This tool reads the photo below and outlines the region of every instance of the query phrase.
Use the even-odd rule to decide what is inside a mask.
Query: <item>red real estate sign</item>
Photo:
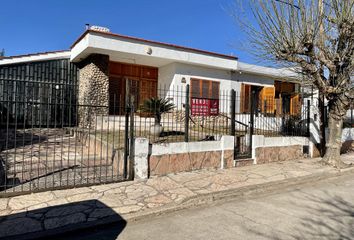
[[[194,116],[215,116],[219,114],[219,100],[217,99],[208,99],[196,98],[192,98],[191,101],[191,115]]]

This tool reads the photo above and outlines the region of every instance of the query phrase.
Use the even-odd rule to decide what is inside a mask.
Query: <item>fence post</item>
[[[307,100],[307,109],[308,107],[307,112],[307,136],[310,137],[310,125],[311,121],[310,120],[311,116],[310,113],[311,105],[311,101],[309,100]]]
[[[351,128],[353,128],[354,126],[354,124],[353,119],[354,121],[353,116],[353,106],[351,106]]]
[[[124,179],[126,179],[128,175],[127,171],[127,167],[129,151],[129,124],[130,108],[126,102],[125,113],[125,123],[124,140],[124,160],[123,175]]]
[[[134,137],[134,105],[135,101],[134,96],[130,96],[130,119],[129,138],[129,162],[128,171],[129,169],[128,178],[129,180],[133,180],[134,178],[134,151],[135,153],[134,146],[135,142]]]
[[[190,105],[189,88],[189,84],[186,85],[186,89],[185,106],[185,131],[184,140],[185,142],[189,142],[189,117]]]
[[[129,83],[128,79],[125,79],[126,86],[125,93],[125,111],[125,122],[124,141],[124,160],[123,175],[124,179],[127,179],[128,175],[128,170],[127,172],[128,164],[129,146],[129,119],[131,108],[130,110],[129,97]]]
[[[231,107],[230,111],[231,117],[231,122],[230,135],[235,136],[235,116],[236,108],[235,110],[236,104],[235,105],[236,97],[236,93],[234,89],[232,89],[231,92],[231,102],[230,107]]]
[[[250,123],[250,130],[249,139],[250,147],[249,145],[250,150],[248,151],[252,152],[252,148],[253,142],[252,137],[254,133],[254,120],[255,108],[255,104],[256,92],[254,91],[252,91],[251,100]]]

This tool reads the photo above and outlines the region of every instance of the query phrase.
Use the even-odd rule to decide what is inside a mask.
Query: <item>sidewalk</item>
[[[197,205],[209,203],[216,200],[226,199],[249,194],[273,191],[279,188],[317,180],[337,175],[347,171],[354,171],[353,167],[340,171],[327,166],[323,166],[318,163],[318,159],[302,159],[302,160],[282,162],[242,167],[223,170],[206,170],[176,174],[144,180],[110,184],[72,189],[53,191],[0,199],[0,237],[25,234],[29,237],[28,233],[36,234],[45,230],[49,233],[60,232],[115,221],[122,219],[130,221],[145,217],[164,213]],[[346,162],[354,162],[354,152],[342,156]]]

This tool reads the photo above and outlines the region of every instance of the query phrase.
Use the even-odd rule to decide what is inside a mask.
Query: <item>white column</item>
[[[145,138],[136,138],[135,140],[134,153],[134,171],[135,178],[140,179],[147,179],[148,177],[148,164],[149,144],[149,140]]]

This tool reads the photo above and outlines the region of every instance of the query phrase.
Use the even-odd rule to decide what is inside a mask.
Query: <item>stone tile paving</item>
[[[4,168],[6,168],[6,181],[0,180],[0,188],[7,188],[9,192],[30,191],[54,187],[60,187],[70,185],[80,185],[104,181],[109,182],[122,178],[122,171],[114,171],[123,161],[119,151],[118,150],[114,162],[111,157],[107,157],[103,154],[109,150],[103,147],[99,148],[93,140],[100,140],[99,135],[94,135],[91,140],[83,140],[78,133],[74,134],[68,129],[54,129],[34,128],[29,130],[21,130],[5,132],[0,132],[0,149],[2,140],[3,142],[4,151],[0,151],[0,164],[4,164]]]
[[[337,172],[333,169],[319,164],[316,159],[305,159],[296,161],[289,161],[221,170],[204,170],[175,174],[143,180],[102,185],[63,190],[51,191],[0,199],[0,237],[58,228],[71,224],[84,223],[103,219],[113,215],[119,215],[127,220],[133,213],[142,213],[170,205],[178,205],[190,198],[199,196],[200,194],[213,193],[224,190],[230,190],[252,185],[328,172]],[[354,162],[354,152],[343,156],[343,160]]]

